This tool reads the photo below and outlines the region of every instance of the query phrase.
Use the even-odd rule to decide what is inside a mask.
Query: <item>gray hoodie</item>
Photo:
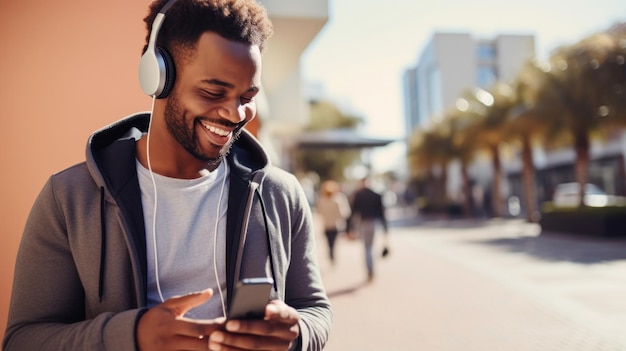
[[[91,135],[87,146],[86,161],[51,176],[36,200],[27,221],[17,257],[8,323],[3,343],[3,350],[136,350],[135,330],[138,319],[146,310],[147,267],[144,220],[135,162],[135,141],[149,126],[149,114],[138,114],[123,119]],[[245,130],[234,144],[227,158],[231,172],[228,204],[226,256],[227,288],[227,303],[231,300],[235,277],[253,277],[263,273],[276,281],[271,297],[281,299],[301,314],[300,336],[293,350],[322,350],[330,331],[332,315],[329,301],[324,290],[317,264],[311,212],[303,192],[294,176],[270,165],[262,146]],[[247,227],[240,272],[235,272],[237,251],[245,222]]]

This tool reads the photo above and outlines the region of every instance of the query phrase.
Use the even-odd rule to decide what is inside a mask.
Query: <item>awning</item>
[[[351,129],[334,129],[328,130],[300,133],[292,140],[295,148],[304,149],[354,149],[380,147],[385,146],[397,140],[396,139],[384,138],[379,138],[368,136]]]

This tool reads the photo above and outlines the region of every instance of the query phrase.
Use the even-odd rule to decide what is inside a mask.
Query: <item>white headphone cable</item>
[[[146,150],[147,164],[153,187],[154,196],[153,215],[152,228],[154,260],[154,265],[156,286],[161,302],[166,301],[163,297],[161,289],[159,280],[158,261],[158,254],[156,236],[156,227],[157,205],[157,188],[155,178],[152,170],[150,156],[150,138],[152,126],[153,119],[154,107],[156,98],[153,94],[151,109],[150,118],[147,135]]]
[[[216,246],[217,248],[218,226],[220,216],[221,204],[225,187],[226,179],[228,175],[228,167],[227,163],[225,159],[221,161],[224,165],[224,171],[222,185],[217,206],[217,213],[215,222],[214,239],[213,247],[214,251],[213,261],[215,277],[218,289],[220,295],[220,299],[222,307],[223,316],[226,317],[226,309],[222,289],[219,278],[217,264],[217,253]]]
[[[150,158],[150,139],[155,100],[156,100],[155,96],[152,96],[151,117],[148,128],[147,137],[146,149],[148,170],[150,174],[153,187],[154,195],[153,215],[152,228],[154,260],[155,279],[157,289],[161,302],[165,302],[160,285],[158,266],[158,254],[156,234],[157,197],[157,188],[155,178],[152,170]],[[226,162],[224,162],[224,174],[217,207],[217,213],[215,222],[214,249],[214,258],[213,256],[214,271],[217,285],[220,296],[220,300],[222,307],[223,316],[226,317],[226,309],[222,289],[219,278],[217,266],[217,245],[218,227],[220,214],[221,204],[225,187],[228,167]]]

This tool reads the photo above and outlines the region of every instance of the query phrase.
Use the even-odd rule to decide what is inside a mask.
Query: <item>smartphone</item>
[[[262,319],[265,314],[265,308],[269,301],[271,290],[273,286],[273,279],[264,277],[262,278],[250,278],[244,279],[236,284],[228,315],[228,319]]]

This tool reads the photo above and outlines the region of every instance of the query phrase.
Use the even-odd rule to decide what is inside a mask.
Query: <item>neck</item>
[[[155,149],[151,140],[150,151],[150,164],[148,164],[148,152],[147,148],[148,138],[145,136],[136,143],[136,150],[137,158],[143,166],[150,169],[157,174],[172,178],[185,179],[195,179],[207,174],[207,172],[211,172],[217,168],[221,162],[213,163],[204,162],[197,159],[190,155],[189,158],[182,159],[169,154],[164,150]]]

